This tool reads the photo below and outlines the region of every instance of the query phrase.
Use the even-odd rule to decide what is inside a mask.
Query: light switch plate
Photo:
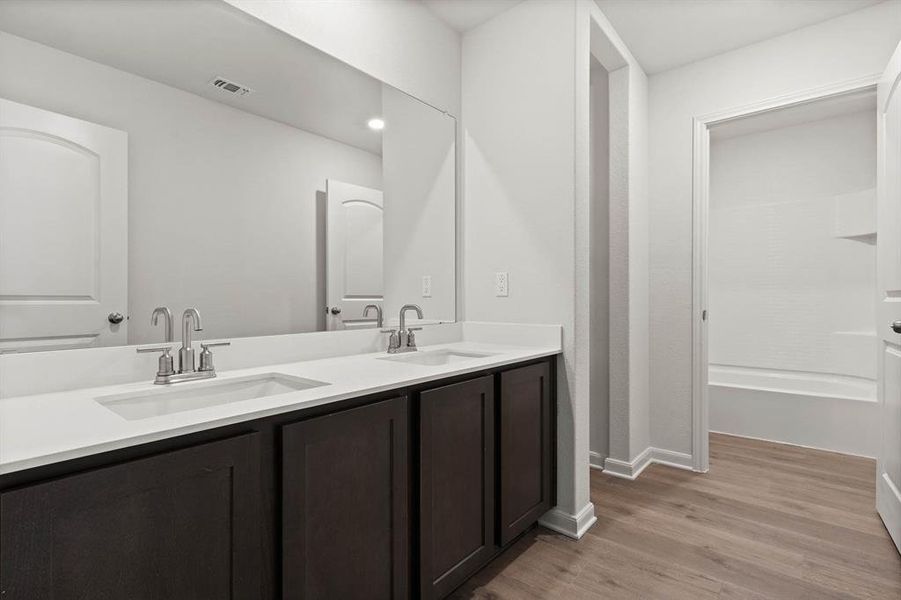
[[[497,297],[507,297],[509,294],[509,287],[508,272],[497,272],[495,276],[495,291]]]
[[[422,298],[428,298],[432,297],[432,277],[429,275],[423,275],[422,278]]]

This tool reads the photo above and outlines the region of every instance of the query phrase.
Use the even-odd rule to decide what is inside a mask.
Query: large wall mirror
[[[422,306],[425,324],[455,321],[455,119],[217,0],[5,0],[0,3],[0,351],[25,351],[162,342],[165,327],[150,321],[155,307],[169,307],[177,323],[185,307],[201,311],[205,338],[229,338],[378,326],[376,309],[363,310],[372,303],[383,310],[386,327],[406,302]]]

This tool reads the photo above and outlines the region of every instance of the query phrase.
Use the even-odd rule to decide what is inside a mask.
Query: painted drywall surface
[[[649,89],[650,153],[650,265],[651,283],[650,324],[653,340],[651,347],[651,439],[653,446],[679,452],[691,452],[692,200],[692,117],[733,109],[785,95],[880,73],[901,36],[901,3],[886,2],[833,20],[651,77]]]
[[[301,2],[273,2],[269,0],[225,0],[239,9],[379,79],[454,115],[459,115],[461,62],[460,55],[460,36],[422,4],[412,0],[305,0]]]
[[[710,193],[708,286],[710,318],[708,330],[709,364],[825,375],[835,374],[876,380],[875,293],[875,246],[870,243],[836,237],[839,202],[852,195],[871,207],[875,204],[876,166],[876,118],[873,110],[714,141],[710,149]],[[868,347],[856,347],[842,332],[873,333]]]
[[[206,337],[235,337],[319,330],[323,280],[317,260],[323,249],[316,222],[325,216],[317,205],[317,192],[324,191],[327,177],[378,188],[381,184],[381,158],[373,154],[217,103],[182,91],[7,34],[0,35],[0,97],[123,130],[129,134],[129,344],[161,340],[162,330],[149,324],[153,307],[166,304],[177,314],[187,306],[196,306],[202,312]]]
[[[590,342],[590,53],[595,52],[594,30],[602,30],[606,43],[599,43],[597,53],[617,70],[610,77],[610,87],[618,89],[619,106],[611,99],[610,112],[644,118],[642,102],[633,96],[643,93],[642,73],[595,4],[587,0],[568,3],[543,0],[527,0],[466,34],[463,41],[463,99],[465,158],[464,291],[467,319],[563,323],[564,353],[559,379],[558,438],[558,510],[574,514],[590,507],[588,495]],[[645,201],[635,191],[646,172],[646,161],[627,118],[614,118],[610,132],[611,162],[610,196],[622,204],[623,226],[627,230],[633,203]],[[610,430],[624,439],[622,455],[629,455],[629,370],[623,365],[624,392],[619,399],[626,417],[615,424],[611,407]],[[629,277],[646,276],[611,263],[611,311],[613,307],[613,269],[620,269],[616,299],[626,306],[625,315],[616,322],[629,323]],[[493,284],[496,271],[510,273],[509,298],[496,298]],[[638,227],[635,234],[636,252],[646,251],[647,235]],[[628,235],[614,251],[625,257],[629,256]],[[621,353],[628,354],[628,324]],[[647,312],[634,317],[646,320]]]
[[[586,1],[578,3],[590,16],[590,53],[608,70],[610,126],[609,131],[609,264],[608,280],[609,317],[609,405],[608,442],[609,458],[628,463],[648,448],[648,318],[647,301],[648,279],[647,266],[648,244],[647,207],[647,79],[641,68],[595,3]],[[579,247],[580,219],[577,217],[577,273],[581,273]],[[581,126],[577,130],[577,167],[581,164],[583,147],[579,145]],[[593,353],[592,344],[577,344],[579,351]],[[580,311],[577,302],[577,323],[588,318]],[[577,187],[577,213],[581,202]],[[577,297],[580,290],[577,276]]]
[[[385,213],[384,217],[385,315],[387,320],[396,318],[401,305],[412,303],[420,305],[427,320],[455,321],[455,265],[453,249],[455,242],[455,123],[453,119],[393,88],[383,86],[382,109],[386,123],[382,146]],[[431,297],[423,297],[422,276],[431,276]]]
[[[577,404],[572,395],[574,318],[574,212],[574,2],[530,1],[522,3],[466,33],[463,39],[463,73],[462,96],[465,154],[464,287],[467,320],[562,324],[564,353],[558,381],[558,505],[572,515],[588,502],[587,475],[588,449],[587,398],[584,406]],[[509,297],[495,297],[494,281],[496,272],[509,272]],[[583,421],[585,439],[576,440],[576,410]]]
[[[650,446],[650,401],[649,290],[649,215],[647,197],[648,165],[648,79],[641,69],[629,66],[629,265],[629,406],[630,414],[629,457],[630,461]]]
[[[590,398],[590,441],[591,461],[593,465],[603,467],[603,461],[609,454],[609,404],[610,400],[609,369],[610,351],[609,329],[610,323],[609,298],[609,132],[610,126],[608,73],[599,63],[593,61],[590,77],[591,110],[590,117],[591,203],[589,209],[591,225],[590,248],[590,318],[591,341],[589,394]]]

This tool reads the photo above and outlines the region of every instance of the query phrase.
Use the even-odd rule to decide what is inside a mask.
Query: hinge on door
[[[705,310],[702,310],[701,317],[702,321],[707,321],[708,313],[707,309],[703,309]]]

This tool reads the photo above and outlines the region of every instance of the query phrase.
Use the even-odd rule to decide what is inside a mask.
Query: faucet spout
[[[192,334],[192,330],[196,332],[202,331],[202,324],[200,315],[196,308],[191,308],[185,309],[182,319],[182,345],[179,351],[179,373],[194,372],[195,368]]]
[[[407,311],[412,310],[416,312],[418,318],[421,319],[423,318],[423,314],[422,310],[418,305],[412,304],[408,304],[401,307],[399,317],[399,328],[401,332],[406,331],[405,315]]]
[[[168,307],[161,306],[155,308],[152,313],[151,322],[153,326],[157,326],[159,317],[162,316],[165,318],[165,342],[173,342],[173,319],[171,311]]]
[[[381,329],[383,326],[383,312],[381,306],[374,304],[369,304],[364,307],[363,312],[363,318],[368,317],[371,308],[376,311],[377,328]]]

